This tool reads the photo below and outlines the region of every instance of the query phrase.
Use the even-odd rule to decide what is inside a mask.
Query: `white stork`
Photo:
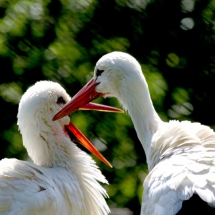
[[[40,81],[28,89],[22,97],[19,105],[18,116],[18,125],[23,139],[23,143],[34,163],[13,159],[4,159],[0,161],[0,215],[107,215],[110,211],[104,197],[108,197],[106,192],[98,182],[108,183],[90,156],[86,153],[78,148],[70,139],[70,130],[73,134],[73,139],[79,141],[103,161],[108,165],[110,165],[105,159],[78,130],[70,121],[68,116],[56,121],[52,121],[54,114],[61,109],[64,104],[70,100],[69,96],[63,88],[57,83],[46,81]],[[81,109],[98,109],[101,107],[92,104]],[[106,110],[105,105],[101,109]]]
[[[140,65],[133,57],[128,54],[120,52],[113,52],[103,56],[97,63],[95,69],[94,78],[77,93],[73,98],[53,119],[57,119],[74,111],[79,107],[100,96],[109,97],[116,97],[131,117],[139,139],[145,151],[147,160],[149,173],[144,182],[144,191],[142,200],[141,215],[167,215],[184,214],[182,204],[186,206],[187,200],[194,197],[203,202],[214,215],[215,209],[210,207],[215,207],[215,134],[213,130],[207,126],[187,121],[178,121],[174,120],[167,122],[162,121],[154,109],[150,96],[148,87]],[[194,198],[194,205],[192,210],[199,205]],[[187,214],[192,212],[188,208]],[[206,215],[207,212],[203,210]],[[198,214],[202,212],[198,211]]]

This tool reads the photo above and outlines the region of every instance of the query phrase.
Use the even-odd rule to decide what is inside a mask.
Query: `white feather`
[[[109,213],[109,209],[104,198],[107,197],[107,193],[98,182],[107,183],[107,181],[93,161],[91,157],[77,147],[70,139],[64,130],[64,125],[69,124],[69,116],[53,122],[52,118],[57,111],[62,108],[63,104],[57,104],[57,100],[60,96],[67,102],[70,98],[63,88],[59,84],[47,81],[41,81],[30,87],[22,97],[19,105],[18,120],[19,128],[23,139],[23,143],[34,163],[12,159],[4,159],[0,161],[0,215],[27,215],[31,214],[42,215],[105,215]]]
[[[116,97],[128,112],[134,124],[138,136],[142,144],[146,154],[149,172],[144,182],[144,191],[141,211],[141,215],[174,215],[180,210],[183,201],[188,199],[195,193],[210,205],[215,206],[215,132],[207,126],[202,125],[199,123],[192,123],[188,121],[177,121],[163,122],[157,114],[153,106],[145,78],[142,73],[139,63],[131,56],[125,53],[117,52],[106,54],[97,62],[94,75],[95,82],[99,83],[95,91],[106,95],[104,97]],[[97,78],[96,74],[97,69],[104,72]]]

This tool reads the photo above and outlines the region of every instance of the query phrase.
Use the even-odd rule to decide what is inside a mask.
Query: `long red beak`
[[[81,144],[97,157],[103,162],[107,165],[112,168],[112,166],[102,155],[91,143],[81,132],[78,128],[76,128],[71,122],[68,126],[67,124],[66,127],[74,136],[75,140],[79,142]]]
[[[103,96],[104,95],[95,91],[96,86],[100,83],[95,83],[93,78],[74,96],[71,100],[71,101],[64,105],[62,109],[53,117],[53,121],[54,121],[72,113],[79,109],[84,110],[93,110],[109,112],[114,112],[123,113],[124,111],[120,109],[98,104],[92,103],[88,103],[91,101],[95,99]]]
[[[120,109],[105,105],[93,103],[89,102],[89,103],[82,107],[78,108],[78,110],[93,110],[105,112],[110,112],[123,113],[124,111]],[[73,110],[72,112],[74,112]]]

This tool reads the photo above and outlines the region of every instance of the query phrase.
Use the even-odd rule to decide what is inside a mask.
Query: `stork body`
[[[95,68],[94,77],[66,106],[70,108],[70,112],[75,111],[73,104],[77,103],[79,97],[79,105],[87,104],[92,93],[95,98],[99,96],[110,97],[116,97],[131,117],[138,136],[144,148],[148,165],[149,173],[144,182],[144,190],[141,211],[141,215],[174,215],[178,213],[182,207],[183,201],[188,200],[194,195],[198,195],[202,200],[208,203],[211,207],[215,207],[215,132],[207,126],[202,125],[199,123],[192,123],[188,121],[174,121],[164,122],[160,119],[153,106],[146,81],[139,64],[133,57],[125,53],[117,52],[113,52],[102,57],[97,63]],[[60,113],[63,117],[63,108]]]
[[[21,99],[19,106],[18,119],[18,125],[23,139],[23,143],[34,163],[13,159],[4,159],[0,161],[0,215],[97,215],[105,215],[109,213],[109,209],[104,198],[107,197],[106,192],[98,182],[107,183],[107,181],[98,168],[90,156],[78,148],[70,139],[65,126],[69,124],[69,117],[65,117],[57,121],[53,122],[51,117],[71,98],[59,84],[46,81],[41,81],[28,89]]]

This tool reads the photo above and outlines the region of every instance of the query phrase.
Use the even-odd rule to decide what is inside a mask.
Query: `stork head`
[[[94,72],[94,78],[89,81],[72,99],[72,100],[65,105],[54,117],[55,120],[75,111],[80,107],[97,98],[102,96],[105,97],[116,97],[124,107],[126,110],[125,104],[127,103],[122,100],[131,93],[128,92],[137,92],[136,88],[142,84],[142,80],[145,84],[147,89],[147,84],[144,77],[142,73],[141,67],[135,58],[130,55],[126,53],[120,52],[112,52],[101,57],[96,64]]]
[[[138,78],[139,78],[141,73],[141,69],[140,65],[135,58],[130,55],[126,53],[120,52],[113,52],[108,54],[107,54],[100,58],[98,62],[96,64],[94,72],[94,82],[98,84],[95,89],[95,91],[101,94],[105,97],[115,97],[119,99],[120,99],[123,90],[127,89],[129,85]]]
[[[70,122],[70,118],[66,116],[56,121],[52,121],[53,116],[70,100],[70,96],[66,92],[59,84],[49,81],[42,81],[38,82],[27,90],[22,97],[19,104],[18,117],[18,125],[23,139],[23,143],[27,150],[29,155],[36,164],[43,166],[51,166],[59,163],[61,158],[69,155],[67,146],[70,145],[71,140],[70,139],[71,135],[77,142],[79,142],[104,162],[107,164],[109,164],[106,160],[95,148],[77,128]]]
[[[38,130],[42,130],[46,124],[51,126],[52,122],[52,118],[54,114],[60,110],[64,105],[66,103],[70,100],[70,96],[66,92],[59,84],[49,81],[41,81],[38,82],[27,90],[22,97],[19,104],[18,118],[18,122],[19,128],[22,134],[32,123],[40,125],[45,124]],[[69,124],[69,118],[67,115],[58,121],[63,125]]]

